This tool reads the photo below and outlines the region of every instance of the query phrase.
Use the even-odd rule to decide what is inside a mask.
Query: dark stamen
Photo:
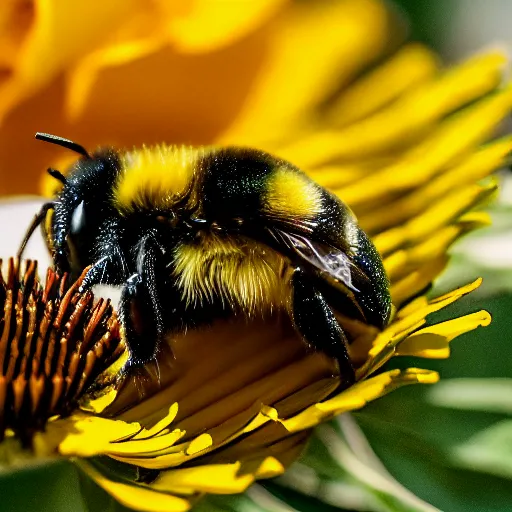
[[[95,302],[92,293],[78,294],[77,290],[80,280],[70,286],[66,285],[66,276],[59,277],[52,269],[48,270],[44,288],[37,281],[37,262],[26,261],[22,278],[11,258],[8,267],[6,280],[0,273],[0,438],[4,437],[5,429],[11,429],[23,440],[28,443],[35,431],[43,429],[48,419],[55,415],[65,415],[77,406],[77,402],[99,375],[123,353],[124,346],[120,339],[118,321],[108,300],[100,299]]]

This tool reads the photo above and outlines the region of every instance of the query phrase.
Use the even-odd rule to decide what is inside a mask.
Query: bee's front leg
[[[123,283],[129,275],[128,268],[121,247],[121,241],[122,232],[116,220],[108,217],[101,225],[100,234],[96,242],[95,253],[95,262],[89,269],[85,275],[79,288],[79,292],[83,293],[96,285],[104,284],[109,285],[119,285]],[[77,267],[81,270],[81,266]]]
[[[131,354],[131,364],[135,366],[141,366],[153,360],[158,351],[159,345],[166,331],[164,316],[164,306],[163,302],[165,290],[164,265],[162,258],[162,252],[153,237],[147,236],[140,241],[137,257],[137,272],[128,278],[123,287],[120,304],[120,314],[127,344]]]
[[[346,388],[355,382],[355,372],[348,351],[348,341],[332,310],[321,293],[315,288],[310,278],[300,269],[296,269],[292,278],[292,319],[295,327],[298,332],[308,344],[334,358],[338,361],[342,381],[340,387]]]

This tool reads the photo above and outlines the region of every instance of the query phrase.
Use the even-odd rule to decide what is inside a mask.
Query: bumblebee
[[[67,139],[39,132],[35,138],[76,151],[81,156],[65,175],[53,169],[47,171],[63,183],[55,199],[45,204],[34,220],[20,249],[20,253],[37,226],[42,223],[57,270],[76,277],[90,265],[79,291],[84,291],[99,283],[122,286],[120,315],[130,356],[128,365],[141,366],[155,358],[164,337],[188,328],[203,325],[221,316],[242,315],[248,318],[278,312],[287,314],[297,332],[308,345],[337,359],[345,386],[356,379],[347,349],[349,340],[337,318],[339,314],[382,328],[388,323],[391,309],[389,285],[379,254],[346,205],[290,163],[258,150],[239,147],[216,148],[160,145],[121,152],[107,147],[90,154],[81,146]]]

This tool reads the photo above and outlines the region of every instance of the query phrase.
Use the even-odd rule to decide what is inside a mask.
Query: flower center
[[[74,407],[79,399],[98,375],[116,360],[125,349],[120,339],[118,321],[108,300],[100,299],[95,302],[92,293],[77,294],[78,283],[66,284],[66,276],[60,277],[53,270],[48,270],[44,288],[37,279],[37,262],[27,261],[22,273],[12,259],[9,261],[5,279],[0,268],[0,437],[12,430],[25,441],[29,441],[34,431],[43,429],[48,419],[55,415],[64,415]]]

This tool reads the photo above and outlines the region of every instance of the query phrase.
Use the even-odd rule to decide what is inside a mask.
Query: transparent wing
[[[353,264],[348,256],[340,249],[329,245],[316,242],[310,240],[304,236],[287,232],[275,228],[271,230],[272,235],[280,245],[284,245],[291,250],[303,260],[308,262],[321,272],[341,283],[351,290],[356,292],[360,291],[353,284],[353,278],[356,274],[359,278],[363,277],[361,271]]]

